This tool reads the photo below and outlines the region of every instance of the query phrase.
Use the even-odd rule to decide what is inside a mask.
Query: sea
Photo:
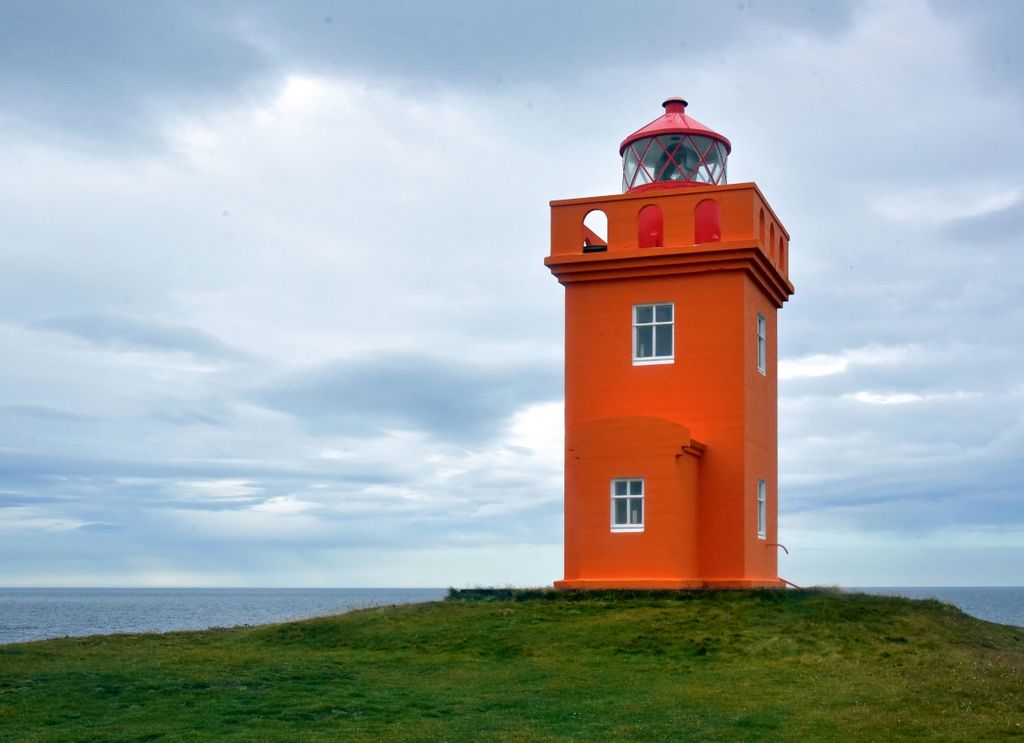
[[[241,589],[221,588],[111,589],[107,588],[0,588],[0,644],[73,636],[157,632],[260,625],[340,613],[361,608],[433,601],[443,599],[448,589],[436,588]],[[1024,626],[1024,587],[858,587],[843,590],[918,598],[933,598],[955,605],[975,617],[1004,624]]]
[[[269,624],[345,612],[362,608],[433,601],[443,598],[448,589],[424,588],[253,589],[249,588],[0,588],[0,644],[64,637],[120,633],[144,633]]]
[[[992,622],[1024,627],[1024,586],[1017,587],[863,587],[844,589],[872,594],[901,596],[916,599],[934,599],[956,606],[969,615]]]

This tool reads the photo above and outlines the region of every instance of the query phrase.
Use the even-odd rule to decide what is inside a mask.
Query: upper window
[[[762,374],[766,374],[767,364],[767,324],[765,316],[759,313],[757,316],[757,368]]]
[[[611,531],[643,531],[644,525],[643,515],[644,483],[643,479],[612,479],[611,484]]]
[[[758,480],[757,489],[757,536],[762,539],[766,538],[767,516],[766,497],[767,499],[767,486],[765,480]]]
[[[633,307],[633,361],[634,365],[662,363],[672,363],[674,359],[674,305],[670,303],[637,305]]]

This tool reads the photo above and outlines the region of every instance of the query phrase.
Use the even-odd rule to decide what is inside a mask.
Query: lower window
[[[644,525],[643,503],[644,499],[644,481],[640,478],[631,478],[627,479],[612,479],[611,484],[611,531],[643,531]]]

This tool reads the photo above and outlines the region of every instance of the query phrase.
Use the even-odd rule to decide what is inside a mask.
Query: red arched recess
[[[641,248],[658,247],[663,245],[663,217],[662,210],[657,205],[647,205],[641,209],[638,215],[638,246]]]
[[[695,209],[695,244],[721,241],[721,213],[720,206],[716,200],[707,199],[700,202]]]

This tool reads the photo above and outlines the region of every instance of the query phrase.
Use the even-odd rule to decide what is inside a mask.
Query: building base
[[[733,580],[725,579],[703,580],[651,579],[562,579],[554,582],[554,588],[561,590],[686,590],[776,588],[785,588],[787,584],[782,578],[774,579],[741,579]]]

